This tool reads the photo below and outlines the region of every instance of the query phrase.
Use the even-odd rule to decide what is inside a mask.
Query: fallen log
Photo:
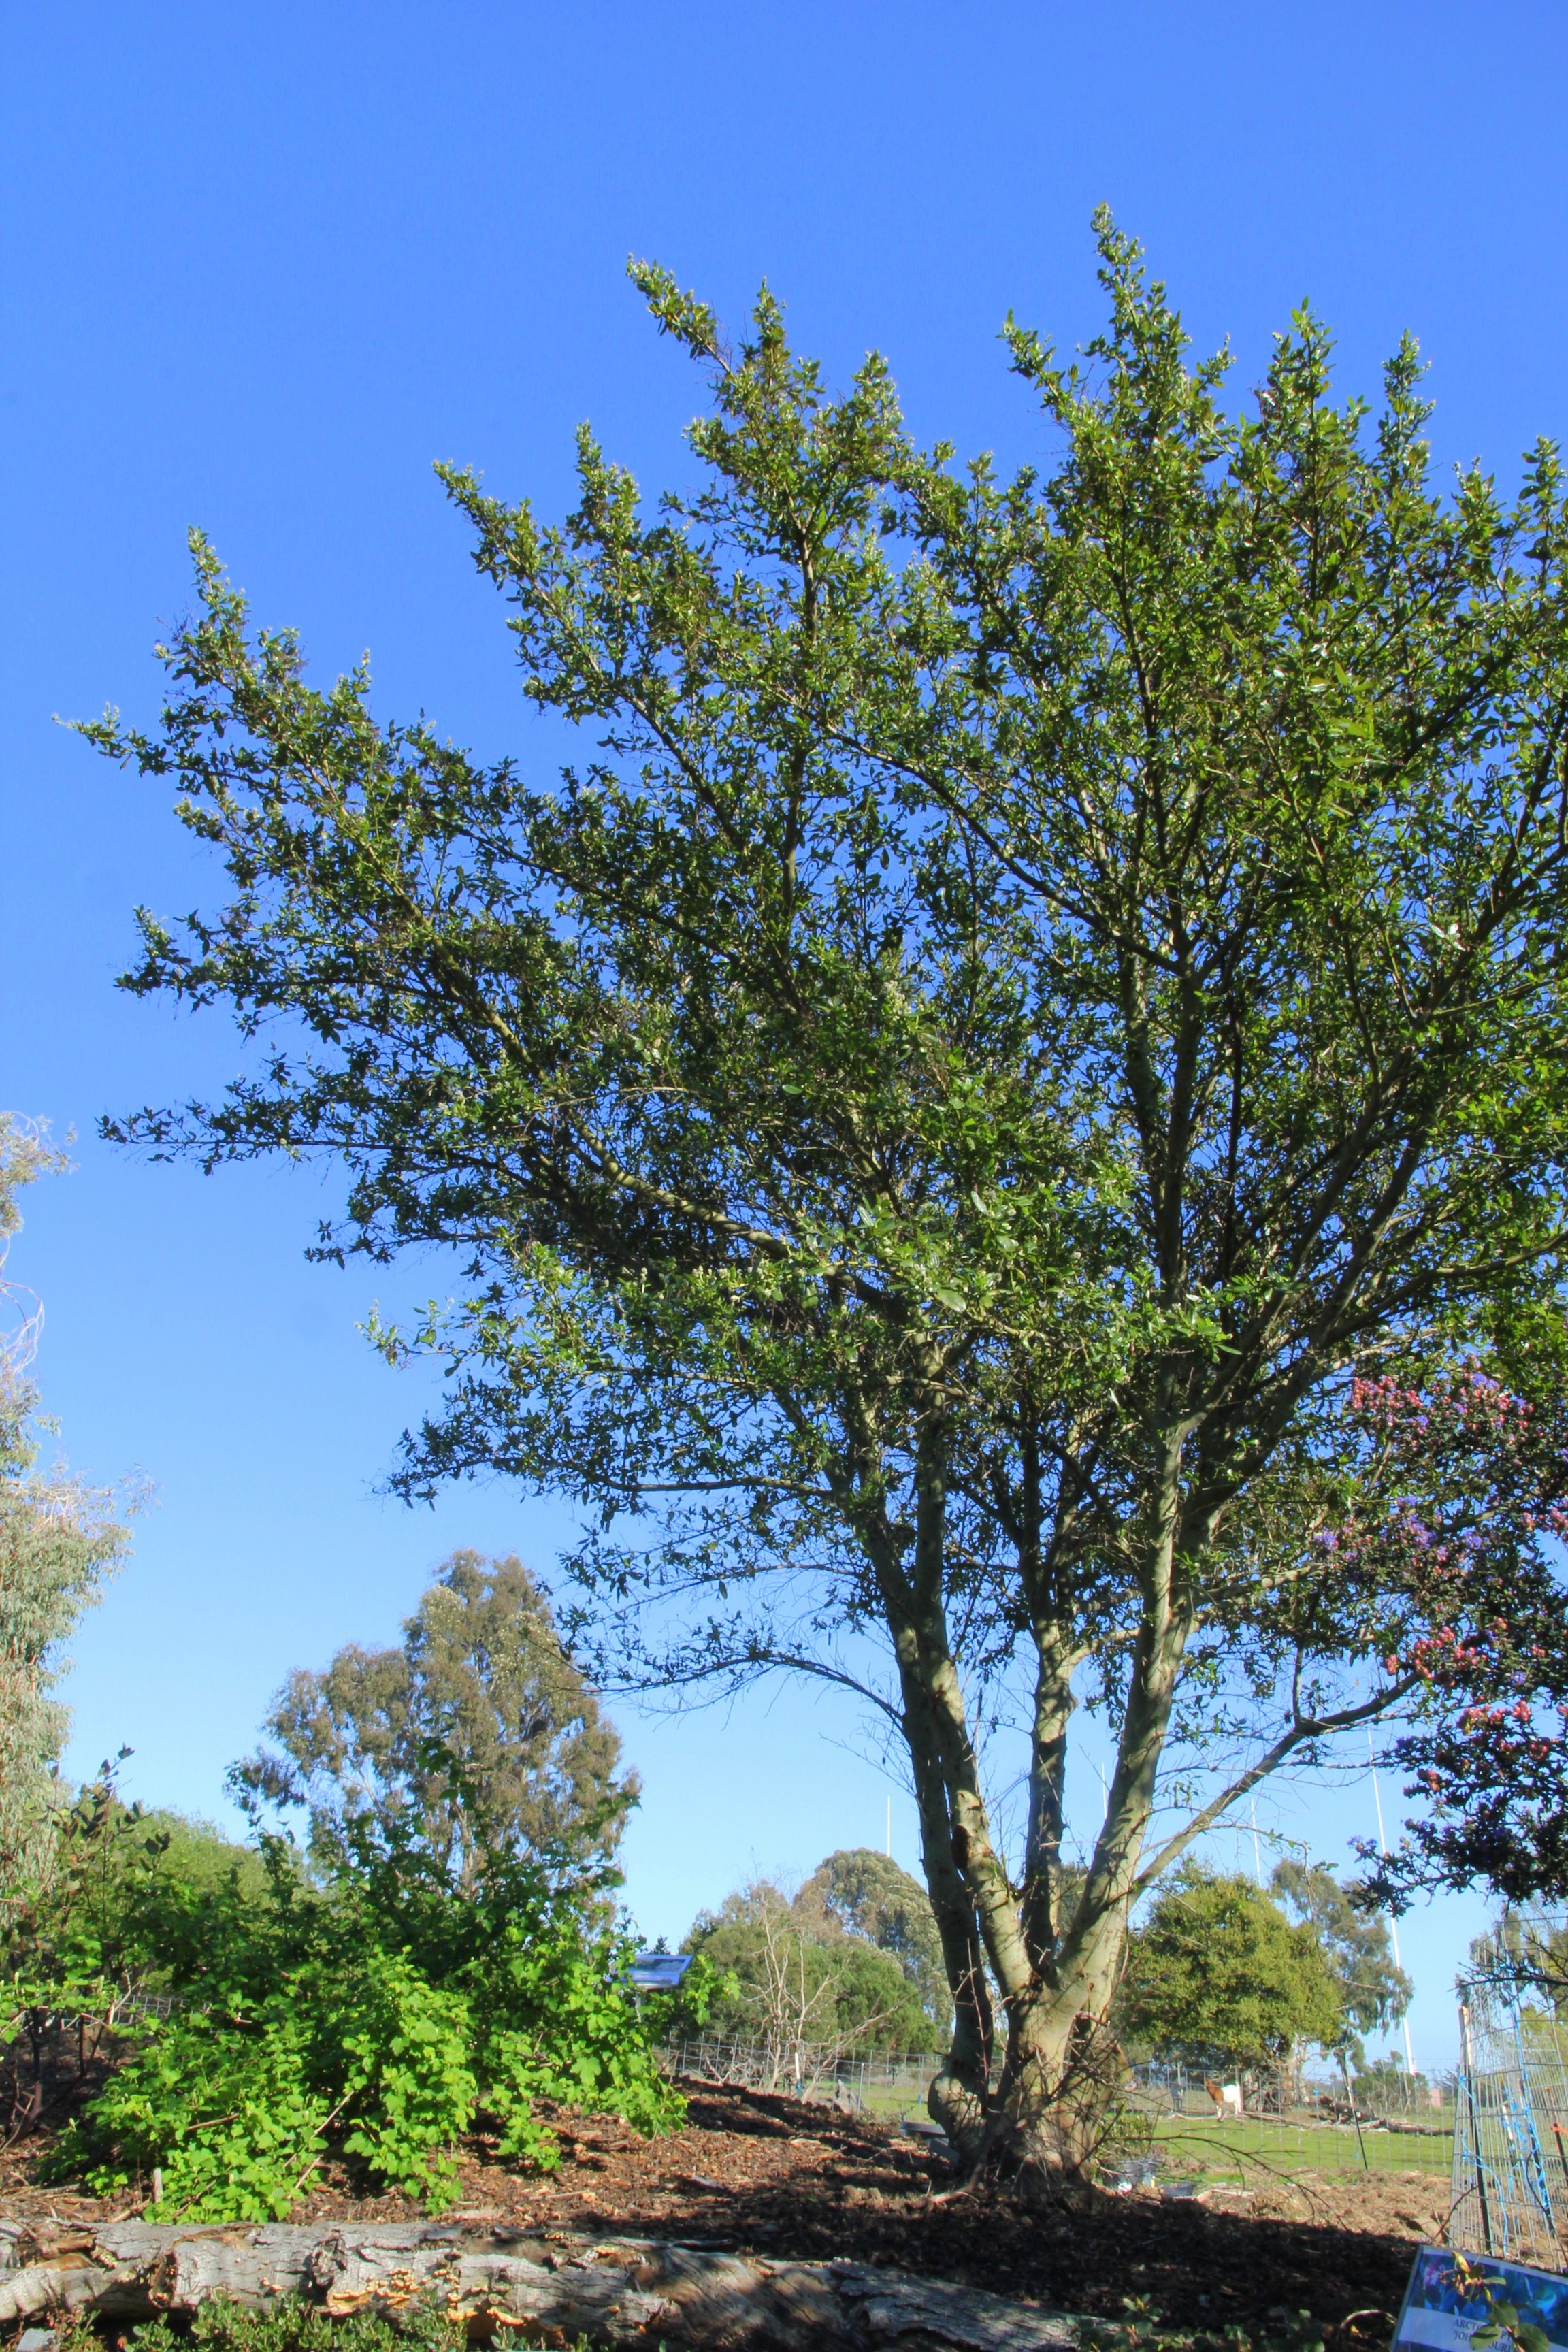
[[[296,2296],[331,2314],[395,2313],[426,2296],[475,2334],[518,2343],[584,2337],[605,2352],[664,2343],[712,2352],[1071,2352],[1078,2340],[1074,2320],[986,2293],[852,2262],[786,2262],[667,2241],[620,2239],[549,2242],[513,2230],[478,2233],[441,2223],[187,2226],[122,2222],[68,2234],[0,2223],[0,2247],[14,2245],[13,2267],[0,2269],[0,2326],[69,2312],[132,2318],[188,2314],[218,2294],[259,2310]]]

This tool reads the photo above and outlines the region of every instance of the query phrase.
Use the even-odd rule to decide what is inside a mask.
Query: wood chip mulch
[[[1341,2336],[1332,2352],[1386,2345],[1416,2243],[1442,2239],[1447,2184],[1419,2173],[1315,2175],[1300,2188],[1268,2184],[1248,2197],[1215,2191],[1200,2201],[1089,2193],[1074,2209],[1030,2210],[997,2194],[954,2194],[947,2168],[887,2122],[761,2093],[688,2083],[689,2122],[679,2133],[648,2142],[610,2118],[558,2117],[564,2159],[555,2176],[520,2175],[488,2158],[480,2141],[463,2156],[458,2218],[570,2236],[649,2235],[795,2259],[851,2258],[1037,2300],[1056,2309],[1120,2317],[1126,2298],[1144,2299],[1169,2326],[1261,2332],[1272,2308],[1304,2309],[1327,2328],[1369,2314]],[[0,2159],[0,2216],[93,2222],[142,2210],[135,2199],[103,2200],[30,2184],[32,2143]],[[414,2219],[419,2210],[400,2197],[356,2197],[350,2179],[326,2179],[293,2218]]]

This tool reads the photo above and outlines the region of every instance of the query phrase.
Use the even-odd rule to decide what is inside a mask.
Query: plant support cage
[[[1459,1986],[1461,2054],[1454,2140],[1450,2241],[1458,2248],[1563,2271],[1568,2239],[1568,2025],[1526,1955],[1500,1948]]]

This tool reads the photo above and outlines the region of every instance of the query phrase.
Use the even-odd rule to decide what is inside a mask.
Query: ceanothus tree
[[[605,1678],[694,1695],[780,1671],[815,1675],[870,1706],[907,1760],[956,2024],[931,2109],[973,2155],[1051,2169],[1085,2154],[1131,1904],[1268,1773],[1321,1760],[1337,1737],[1422,1699],[1419,1651],[1453,1616],[1403,1549],[1325,1546],[1321,1530],[1386,1508],[1385,1457],[1348,1406],[1351,1380],[1562,1360],[1568,748],[1563,479],[1543,443],[1510,501],[1479,470],[1433,488],[1414,345],[1390,362],[1382,413],[1331,398],[1329,336],[1303,312],[1238,414],[1127,238],[1100,220],[1108,325],[1074,367],[1010,324],[1011,364],[1043,410],[1050,459],[1011,476],[912,444],[879,358],[835,402],[765,294],[739,348],[658,268],[633,276],[713,389],[690,437],[702,487],[651,509],[584,431],[576,509],[555,528],[444,472],[510,614],[527,697],[584,735],[584,758],[555,779],[475,762],[425,725],[379,724],[363,671],[317,691],[292,635],[260,631],[197,538],[199,610],[165,649],[172,695],[158,729],[88,728],[101,751],[179,784],[181,816],[227,870],[227,898],[176,926],[147,914],[133,991],[229,1009],[261,1052],[222,1099],[110,1121],[120,1139],[209,1165],[275,1151],[335,1158],[350,1188],[324,1252],[449,1248],[468,1270],[461,1297],[380,1344],[445,1362],[447,1406],[407,1441],[403,1491],[498,1470],[584,1507],[574,1636]],[[1100,1823],[1079,1871],[1068,1848],[1068,1756],[1085,1709],[1107,1725],[1115,1754]],[[1478,1620],[1503,1589],[1485,1547],[1462,1570]],[[1008,2019],[1000,2087],[988,2085],[996,1997]]]

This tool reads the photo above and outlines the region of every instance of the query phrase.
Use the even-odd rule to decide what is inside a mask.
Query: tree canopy
[[[1510,500],[1479,468],[1433,487],[1415,344],[1389,362],[1381,413],[1331,396],[1330,336],[1306,310],[1279,340],[1255,400],[1233,415],[1133,243],[1099,220],[1108,325],[1071,366],[1010,321],[1010,363],[1042,409],[1050,462],[1014,473],[912,444],[879,357],[835,401],[765,292],[739,345],[658,267],[633,269],[656,320],[708,376],[713,406],[690,430],[700,487],[650,509],[584,429],[576,509],[556,527],[443,470],[510,614],[526,696],[586,738],[558,782],[475,761],[424,724],[377,723],[363,668],[318,691],[290,634],[258,629],[197,536],[198,610],[164,649],[173,689],[159,729],[89,728],[105,752],[178,782],[182,817],[227,869],[227,898],[178,926],[147,913],[133,991],[228,1007],[262,1050],[222,1099],[111,1120],[109,1133],[210,1165],[273,1151],[335,1156],[350,1184],[327,1254],[443,1244],[468,1269],[464,1295],[381,1345],[432,1350],[448,1372],[446,1409],[408,1439],[403,1490],[498,1470],[584,1505],[579,1631],[624,1679],[680,1692],[799,1670],[860,1696],[904,1747],[957,2027],[933,2106],[958,2137],[1073,2158],[1074,2083],[1112,1999],[1130,1905],[1268,1771],[1311,1764],[1338,1733],[1428,1700],[1419,1645],[1508,1612],[1524,1570],[1542,1605],[1560,1589],[1549,1557],[1468,1549],[1436,1582],[1410,1545],[1333,1545],[1333,1528],[1387,1516],[1394,1467],[1351,1384],[1562,1363],[1568,731],[1563,471],[1542,442]],[[1066,1877],[1067,1760],[1080,1706],[1107,1718],[1116,1759],[1081,1885]],[[1002,2089],[988,2090],[993,1982],[1009,2017]],[[1027,1791],[1016,1837],[994,1808],[1010,1786]]]
[[[893,1957],[916,1990],[923,2011],[940,2033],[951,2024],[951,1998],[945,1977],[941,1943],[926,1889],[889,1856],[871,1849],[837,1850],[820,1864],[802,1893],[816,1902],[847,1932],[861,1937]]]
[[[1360,2063],[1363,2037],[1394,2025],[1407,2011],[1414,1990],[1411,1980],[1394,1960],[1387,1922],[1356,1908],[1349,1892],[1326,1869],[1287,1858],[1276,1865],[1269,1881],[1270,1894],[1316,1936],[1339,1988],[1340,2021],[1331,2046],[1344,2049]]]
[[[616,1779],[620,1739],[559,1638],[545,1595],[515,1556],[489,1561],[468,1549],[451,1555],[409,1620],[399,1649],[346,1646],[321,1671],[296,1670],[272,1704],[265,1727],[276,1742],[235,1767],[230,1780],[247,1802],[305,1809],[316,1855],[340,1854],[355,1822],[374,1820],[384,1836],[395,1827],[465,1887],[488,1852],[608,1857],[637,1796],[635,1775]]]
[[[1292,1926],[1279,1907],[1248,1880],[1239,1875],[1219,1875],[1189,1866],[1158,1899],[1147,1922],[1131,1939],[1122,2007],[1126,2032],[1161,2053],[1183,2051],[1205,2063],[1217,2057],[1242,2069],[1281,2065],[1302,2041],[1334,2046],[1342,2026],[1342,1990],[1323,1941],[1310,1921]]]

